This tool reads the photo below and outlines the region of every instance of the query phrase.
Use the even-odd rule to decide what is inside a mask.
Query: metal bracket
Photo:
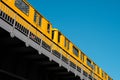
[[[13,39],[14,35],[15,37],[14,32],[16,20],[16,14],[14,17],[14,22],[13,27],[10,33],[10,35]]]
[[[51,48],[51,50],[49,60],[52,61],[52,49],[54,45],[52,43]]]
[[[61,53],[59,61],[59,66],[60,68],[62,64],[61,60],[62,62],[62,52],[60,48],[60,55]]]
[[[68,66],[67,69],[69,73],[70,70],[70,56],[68,54]]]
[[[25,43],[26,47],[29,47],[29,40],[30,34],[30,30],[28,28],[29,31],[27,36],[26,45]]]
[[[40,55],[42,52],[41,53],[42,49],[41,51],[42,43],[42,38],[41,41],[38,52],[39,52]]]

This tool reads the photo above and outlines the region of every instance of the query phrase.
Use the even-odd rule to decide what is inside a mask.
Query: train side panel
[[[29,7],[28,12],[29,13],[26,13],[22,11],[15,5],[17,0],[2,0],[7,6],[8,4],[9,9],[10,8],[21,17],[31,25],[33,25],[31,26],[39,30],[40,31],[49,38],[51,39],[52,24],[47,20],[40,14],[38,13],[41,17],[42,16],[41,26],[36,25],[39,23],[35,23],[34,20],[34,14],[36,10],[27,2],[25,1],[27,0],[23,0],[24,3]],[[14,15],[10,15],[12,14],[7,11],[6,10],[6,8],[5,10],[3,6],[2,9],[4,9],[5,13],[6,12],[13,18],[15,18],[17,16],[13,14]],[[17,22],[21,21],[19,22],[24,23],[24,21],[23,20],[20,20]],[[49,29],[47,28],[49,27]],[[38,21],[38,18],[37,19]],[[49,26],[48,25],[49,23]]]

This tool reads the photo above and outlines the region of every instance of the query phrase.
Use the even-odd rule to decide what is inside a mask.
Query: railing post
[[[77,62],[76,60],[76,65],[75,72],[75,76],[77,76]]]
[[[42,43],[42,37],[43,37],[41,33],[41,39],[40,37],[41,40],[39,48],[39,54],[43,53],[41,52],[42,50],[41,51]]]
[[[51,46],[51,50],[49,60],[52,61],[52,49],[54,45],[53,44],[52,42]]]
[[[10,35],[13,39],[14,35],[15,37],[14,32],[16,20],[16,15],[14,15],[14,21],[12,29]]]
[[[92,75],[91,73],[92,79],[93,80],[94,80],[94,74],[92,69]]]
[[[82,79],[84,79],[83,71],[84,69],[83,65],[81,63],[81,69]]]
[[[68,68],[67,69],[69,73],[70,70],[70,56],[68,54]]]
[[[60,56],[59,63],[59,67],[61,67],[62,63],[61,64],[62,58],[62,52],[60,48]]]
[[[41,52],[42,42],[42,38],[41,41],[39,50],[39,54],[43,53]]]
[[[30,30],[30,26],[28,29],[29,31],[27,37],[26,43],[26,47],[30,46],[29,45],[29,42],[30,32],[29,28]]]

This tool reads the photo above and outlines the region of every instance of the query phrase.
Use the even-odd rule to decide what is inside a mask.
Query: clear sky
[[[32,5],[35,8],[46,18],[53,24],[53,27],[57,28],[69,39],[77,46],[87,55],[97,64],[106,72],[115,80],[120,80],[120,36],[120,0],[28,0]]]

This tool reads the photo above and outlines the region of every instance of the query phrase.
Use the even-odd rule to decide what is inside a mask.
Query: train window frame
[[[74,45],[73,47],[73,52],[77,57],[79,55],[79,51]]]
[[[41,14],[38,14],[40,13],[35,10],[34,11],[34,19],[33,20],[35,24],[41,27],[42,23],[42,18]]]
[[[52,41],[54,38],[54,33],[56,32],[52,31]]]
[[[100,74],[100,70],[98,66],[97,67],[97,73]]]
[[[90,68],[91,66],[91,60],[87,58],[87,64]]]
[[[38,15],[36,14],[38,14],[35,10],[34,13],[34,21],[36,24],[37,20]]]
[[[80,58],[84,63],[84,56],[85,56],[83,52],[81,52]]]
[[[60,43],[61,35],[60,31],[59,33],[58,31],[58,43]]]
[[[106,78],[107,74],[105,72],[104,76],[106,80]]]
[[[67,48],[69,51],[70,46],[70,42],[68,40]]]
[[[64,47],[68,50],[69,50],[70,43],[68,39],[66,38],[65,37],[64,43]]]
[[[43,16],[39,15],[39,20],[38,25],[41,26],[42,24],[42,17]]]
[[[87,65],[93,69],[92,61],[88,58],[87,59]]]
[[[97,64],[93,63],[93,70],[96,71],[96,65]]]
[[[65,37],[64,46],[65,48],[67,45],[67,41]]]
[[[30,9],[28,4],[23,0],[15,0],[15,5],[18,9],[24,13],[24,14],[29,15],[29,9]]]
[[[109,78],[108,76],[108,80],[111,80],[110,76]]]
[[[104,79],[105,77],[105,73],[106,72],[102,71],[102,74],[101,74]]]
[[[50,24],[48,22],[47,28],[47,32],[50,33]]]

